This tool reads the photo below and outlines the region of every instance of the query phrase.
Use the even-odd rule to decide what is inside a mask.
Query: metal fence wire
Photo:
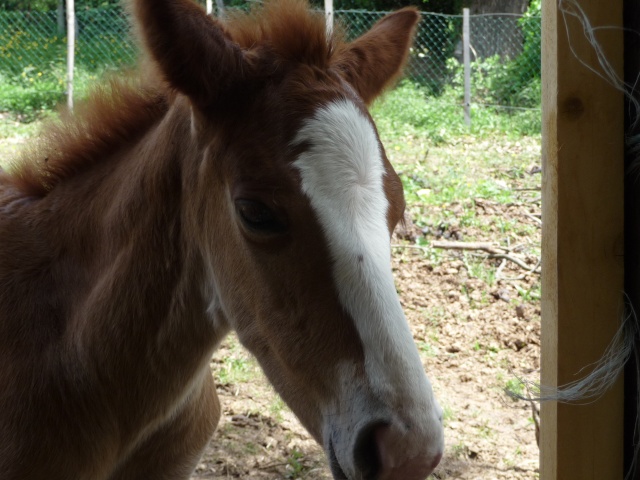
[[[470,20],[470,38],[472,65],[472,97],[474,103],[520,108],[539,108],[539,82],[531,81],[540,78],[540,18],[514,15],[500,14],[496,15],[471,15]],[[66,50],[65,19],[55,12],[0,12],[0,82],[22,83],[26,85],[47,82],[45,89],[64,95]],[[462,88],[462,15],[422,14],[406,72],[406,78],[422,85],[434,96],[440,95],[448,88],[456,90]],[[136,54],[125,13],[118,7],[105,7],[98,9],[81,9],[76,12],[76,69],[94,78],[106,69],[119,68],[134,62]],[[351,39],[361,35],[388,12],[353,10],[336,10],[333,16]]]
[[[4,74],[15,75],[21,73],[24,69],[49,62],[58,57],[64,58],[64,49],[62,39],[57,30],[56,12],[36,12],[0,12],[0,71]],[[61,52],[59,46],[63,46],[63,50]]]

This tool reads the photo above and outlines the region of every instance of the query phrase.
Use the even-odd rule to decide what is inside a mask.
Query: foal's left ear
[[[335,65],[343,74],[346,80],[354,87],[366,104],[370,103],[401,74],[409,52],[416,26],[420,18],[418,10],[412,7],[407,7],[386,16],[375,24],[369,31],[354,41],[344,46],[336,55]]]
[[[229,89],[246,79],[252,72],[251,63],[239,46],[228,38],[222,26],[214,19],[207,15],[201,7],[191,0],[129,0],[132,5],[141,39],[167,81],[175,88],[188,96],[196,106],[205,110],[221,99]]]

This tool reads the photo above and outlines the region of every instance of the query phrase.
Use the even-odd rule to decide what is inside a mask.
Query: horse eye
[[[235,204],[237,213],[246,227],[251,230],[258,233],[281,233],[287,230],[285,226],[271,209],[259,201],[247,200],[236,200]]]

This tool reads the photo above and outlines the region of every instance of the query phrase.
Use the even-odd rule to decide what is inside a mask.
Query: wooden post
[[[543,0],[543,122],[542,335],[541,381],[543,385],[561,385],[583,376],[588,370],[581,370],[599,359],[618,327],[622,316],[623,294],[623,101],[621,93],[583,66],[575,55],[597,69],[593,49],[584,36],[582,26],[571,16],[566,16],[567,28],[560,9],[567,1]],[[541,460],[540,479],[545,480],[619,480],[623,478],[623,409],[622,380],[598,401],[585,405],[543,403],[541,414]],[[579,4],[594,26],[622,26],[622,0],[580,0]],[[621,27],[596,35],[608,59],[621,77],[623,48]]]
[[[326,23],[326,28],[328,33],[331,34],[333,30],[334,14],[333,4],[333,0],[325,0],[324,3],[325,7]]]
[[[75,28],[76,24],[75,19],[75,9],[74,0],[66,0],[67,20],[67,104],[69,109],[73,109],[73,89],[74,73],[75,51]]]
[[[464,7],[463,12],[463,53],[464,75],[464,119],[467,126],[471,125],[470,105],[471,99],[471,78],[470,55],[470,22],[469,9]]]

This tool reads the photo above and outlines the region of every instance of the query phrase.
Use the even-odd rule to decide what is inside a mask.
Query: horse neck
[[[114,245],[106,244],[109,261],[103,264],[102,286],[97,285],[89,304],[99,312],[112,310],[108,315],[102,315],[102,328],[113,331],[112,321],[115,317],[121,322],[115,336],[119,343],[126,343],[136,362],[144,361],[138,356],[144,343],[148,363],[155,369],[161,382],[166,382],[171,374],[182,380],[188,374],[184,369],[192,371],[208,361],[212,349],[227,332],[224,328],[216,332],[206,310],[210,300],[203,257],[195,240],[197,225],[191,219],[192,192],[186,181],[201,154],[191,136],[191,119],[189,106],[177,101],[163,120],[129,151],[112,181],[120,184],[120,192],[107,206],[104,218],[108,218],[104,239],[115,239]],[[99,342],[101,334],[91,332],[90,336]],[[114,183],[105,185],[107,192]]]
[[[61,324],[47,340],[61,346],[54,350],[62,363],[83,365],[96,370],[116,388],[130,393],[122,401],[130,401],[130,395],[142,386],[139,378],[144,378],[144,389],[156,389],[156,398],[162,397],[161,390],[171,399],[183,391],[185,382],[207,366],[211,351],[227,331],[216,331],[206,312],[209,301],[206,297],[203,261],[198,249],[192,242],[191,222],[185,220],[185,205],[189,203],[183,180],[186,161],[195,157],[194,147],[188,147],[190,116],[184,105],[177,104],[136,144],[97,164],[88,171],[63,181],[45,197],[33,204],[25,220],[39,231],[29,233],[47,241],[32,245],[29,254],[44,264],[43,289],[52,291],[45,303],[50,310],[43,315],[44,302],[32,299],[37,306],[24,314],[37,326],[55,317]]]

